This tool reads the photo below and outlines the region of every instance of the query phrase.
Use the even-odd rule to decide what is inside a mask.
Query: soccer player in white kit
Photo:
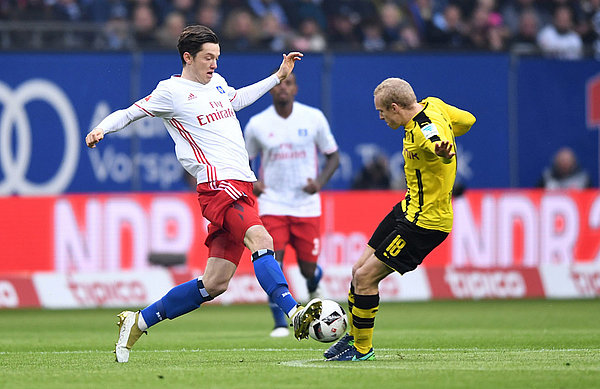
[[[260,176],[254,187],[254,194],[258,196],[259,210],[263,224],[273,238],[276,259],[282,267],[285,248],[288,244],[295,250],[300,270],[307,282],[307,288],[311,299],[318,296],[317,288],[323,273],[317,262],[320,251],[320,227],[321,205],[319,190],[325,186],[339,165],[338,146],[332,134],[326,117],[320,110],[295,101],[298,88],[295,75],[291,73],[288,77],[270,91],[273,100],[273,104],[250,119],[244,130],[246,145],[250,158],[253,159],[260,155]],[[274,300],[270,300],[270,306],[275,324],[270,336],[283,337],[289,334],[286,317]],[[318,151],[324,154],[326,162],[320,174],[318,170]]]
[[[236,270],[245,246],[252,252],[252,259],[256,277],[271,301],[275,301],[291,320],[296,338],[308,338],[308,326],[321,309],[321,301],[315,298],[304,307],[297,303],[291,294],[281,268],[274,258],[273,241],[259,218],[252,189],[255,177],[249,166],[249,161],[240,125],[234,112],[252,103],[290,74],[296,61],[301,59],[302,53],[293,52],[283,56],[283,60],[277,72],[261,81],[238,90],[229,86],[223,77],[215,72],[220,54],[219,40],[215,33],[206,26],[187,26],[180,36],[177,44],[183,67],[182,73],[160,82],[151,93],[128,108],[113,112],[85,136],[87,145],[92,149],[108,133],[120,130],[132,122],[147,116],[161,118],[175,143],[175,152],[181,164],[197,181],[198,200],[204,216],[211,222],[206,241],[210,253],[203,276],[172,288],[164,297],[138,312],[124,311],[119,314],[119,336],[115,349],[117,362],[128,362],[131,347],[148,328],[167,318],[173,319],[197,308],[204,302],[211,300],[224,292]]]

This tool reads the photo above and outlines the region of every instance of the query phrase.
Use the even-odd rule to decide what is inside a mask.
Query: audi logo
[[[71,182],[78,163],[80,150],[80,136],[78,122],[73,108],[68,98],[60,88],[47,80],[37,79],[30,79],[14,90],[0,81],[0,102],[3,106],[0,122],[0,169],[3,177],[0,181],[0,195],[16,194],[29,195],[54,194],[62,193]],[[60,119],[61,127],[64,132],[64,153],[61,164],[56,172],[44,182],[39,183],[30,181],[27,176],[32,156],[32,132],[29,118],[26,109],[26,104],[36,100],[40,100],[46,103],[54,109]],[[17,142],[12,142],[15,135]],[[46,126],[43,130],[49,130]]]

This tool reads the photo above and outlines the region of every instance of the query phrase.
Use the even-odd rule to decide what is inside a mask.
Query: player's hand
[[[88,133],[85,139],[86,143],[89,148],[95,148],[97,143],[104,138],[104,133],[102,129],[96,128],[94,129]]]
[[[435,154],[441,157],[449,160],[450,159],[456,154],[453,150],[452,152],[453,146],[449,141],[442,141],[440,142],[436,142],[435,145]]]
[[[257,197],[258,197],[265,191],[266,187],[263,181],[255,181],[253,185],[253,194]]]
[[[300,52],[291,52],[288,54],[283,54],[283,60],[281,64],[279,69],[276,74],[282,82],[293,70],[295,65],[295,61],[301,60],[301,57],[304,55]]]
[[[316,181],[308,177],[307,181],[307,185],[303,187],[303,191],[309,194],[314,194],[320,191],[321,187],[321,185]]]

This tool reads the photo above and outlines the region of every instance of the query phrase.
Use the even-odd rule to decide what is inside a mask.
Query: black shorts
[[[414,270],[434,248],[441,244],[449,234],[442,231],[426,229],[418,226],[410,222],[405,218],[399,202],[394,208],[379,224],[368,243],[369,246],[375,249],[375,256],[389,267],[401,274]]]

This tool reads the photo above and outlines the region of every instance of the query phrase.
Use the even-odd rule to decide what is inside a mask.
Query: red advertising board
[[[4,276],[0,275],[0,308],[34,307],[39,307],[40,303],[37,292],[30,276],[24,275],[12,275]]]
[[[144,270],[151,267],[148,259],[153,254],[172,254],[187,257],[186,269],[196,272],[204,268],[207,252],[204,242],[207,222],[201,215],[195,196],[188,193],[157,193],[153,194],[124,194],[74,195],[54,197],[0,197],[0,248],[0,274],[42,271],[71,272],[109,272],[123,270]],[[535,267],[546,264],[600,263],[600,191],[549,192],[533,190],[472,190],[454,202],[455,219],[453,231],[443,244],[431,253],[423,263],[423,267],[440,267],[494,269],[500,268]],[[320,262],[324,267],[353,265],[377,224],[403,196],[403,192],[389,191],[358,192],[323,192],[322,243]],[[247,252],[237,273],[245,274],[254,272]],[[293,262],[293,252],[286,255],[286,262]]]

